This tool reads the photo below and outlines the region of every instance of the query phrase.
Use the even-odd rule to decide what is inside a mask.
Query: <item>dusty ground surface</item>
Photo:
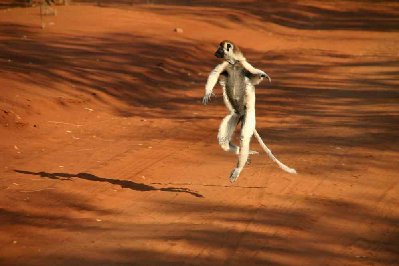
[[[399,183],[399,89],[399,5],[393,1],[257,1],[255,6],[236,1],[220,2],[216,8],[206,1],[197,1],[195,6],[184,6],[181,1],[173,1],[178,5],[144,5],[101,7],[92,5],[57,7],[58,15],[45,17],[45,27],[41,30],[38,8],[0,9],[0,265],[7,265],[308,265],[398,265],[399,243]],[[266,71],[272,78],[272,84],[264,83],[257,87],[257,128],[269,146],[282,161],[297,169],[299,175],[290,175],[282,171],[263,154],[252,157],[252,164],[245,168],[237,183],[229,184],[228,176],[235,163],[235,156],[221,151],[216,140],[217,128],[226,111],[222,103],[220,88],[216,88],[217,96],[208,107],[200,104],[206,76],[218,61],[212,54],[216,46],[223,38],[236,41],[254,65]],[[253,140],[252,148],[260,151],[259,145]],[[183,28],[183,33],[173,32],[176,27]]]

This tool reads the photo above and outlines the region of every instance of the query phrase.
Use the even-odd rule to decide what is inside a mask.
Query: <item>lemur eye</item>
[[[231,44],[227,43],[226,47],[227,49],[228,52],[232,46]]]

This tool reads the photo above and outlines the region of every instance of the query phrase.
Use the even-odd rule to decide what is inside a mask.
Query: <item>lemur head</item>
[[[230,63],[233,64],[237,61],[241,60],[245,59],[244,58],[239,48],[233,42],[226,40],[225,40],[220,43],[218,48],[216,52],[215,51],[215,56],[218,58],[223,58]]]

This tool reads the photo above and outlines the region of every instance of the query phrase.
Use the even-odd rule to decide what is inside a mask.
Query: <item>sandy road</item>
[[[0,98],[1,173],[0,188],[0,265],[354,265],[398,265],[399,186],[398,181],[398,57],[395,44],[399,38],[393,3],[361,3],[340,1],[336,6],[309,1],[273,2],[265,4],[273,16],[261,16],[252,8],[233,11],[234,2],[218,8],[201,5],[192,7],[144,6],[117,8],[86,6],[59,7],[58,17],[47,18],[45,31],[36,28],[37,9],[16,9],[1,11],[0,79],[3,89]],[[224,153],[216,143],[217,127],[225,112],[219,92],[211,105],[204,107],[200,103],[206,73],[218,60],[204,57],[226,35],[246,42],[242,45],[249,58],[273,77],[272,85],[264,84],[257,89],[257,129],[279,159],[298,170],[298,175],[285,174],[263,154],[254,157],[236,184],[230,184],[227,177],[235,163],[234,155]],[[374,27],[366,23],[368,15],[374,18]],[[184,29],[183,35],[172,32],[178,26]],[[221,10],[227,15],[223,18],[214,18]],[[253,140],[253,149],[261,149]]]

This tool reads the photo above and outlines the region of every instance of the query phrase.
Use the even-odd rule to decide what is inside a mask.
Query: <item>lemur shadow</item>
[[[42,172],[35,172],[20,170],[14,170],[15,172],[23,174],[31,175],[35,175],[47,178],[61,180],[72,180],[72,178],[78,178],[98,182],[104,182],[116,185],[120,185],[121,187],[137,191],[158,191],[180,193],[186,193],[199,198],[203,198],[203,195],[199,193],[186,188],[174,187],[167,187],[157,188],[153,186],[141,183],[137,183],[129,180],[124,180],[109,178],[105,178],[97,176],[92,174],[86,173],[71,174],[67,173],[49,173],[41,171]]]

